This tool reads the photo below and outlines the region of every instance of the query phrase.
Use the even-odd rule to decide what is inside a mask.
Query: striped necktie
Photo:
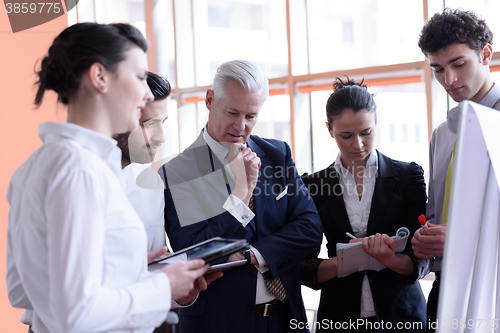
[[[269,271],[265,273],[264,272],[263,277],[266,283],[267,288],[272,295],[273,295],[283,303],[286,297],[286,292],[282,281],[279,276],[277,276],[273,278],[271,276],[270,271]],[[250,199],[248,207],[249,207],[255,215],[255,211],[254,194]]]

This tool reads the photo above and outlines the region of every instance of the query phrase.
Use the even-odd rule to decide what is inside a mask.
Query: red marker
[[[421,214],[418,218],[418,219],[420,223],[423,228],[428,228],[426,218],[424,214]]]

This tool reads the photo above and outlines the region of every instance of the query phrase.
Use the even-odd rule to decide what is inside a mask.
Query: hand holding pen
[[[416,257],[423,259],[429,259],[435,257],[439,257],[443,256],[444,248],[444,244],[446,236],[446,225],[438,225],[428,222],[423,214],[418,217],[418,219],[422,227],[422,228],[417,229],[411,241],[413,251]]]

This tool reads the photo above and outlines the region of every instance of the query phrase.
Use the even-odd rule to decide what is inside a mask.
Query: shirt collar
[[[367,161],[366,167],[374,167],[376,171],[377,169],[378,171],[378,158],[377,153],[374,149],[371,154]],[[348,172],[348,170],[343,167],[341,160],[341,153],[340,150],[335,161],[334,165],[334,169],[341,175],[346,172]]]
[[[83,147],[89,150],[97,155],[105,161],[118,159],[120,162],[121,158],[121,151],[117,146],[117,141],[111,138],[94,131],[72,123],[64,123],[48,122],[39,125],[39,135],[44,144],[49,144],[62,139],[69,139],[75,141]]]
[[[224,146],[211,137],[207,130],[206,129],[206,125],[203,130],[203,137],[206,142],[211,150],[220,161],[224,163],[228,163],[228,157],[229,149]],[[247,146],[245,142],[245,147]]]
[[[490,90],[483,98],[479,103],[480,104],[488,107],[492,109],[500,98],[500,87],[499,87],[494,83],[493,87]]]

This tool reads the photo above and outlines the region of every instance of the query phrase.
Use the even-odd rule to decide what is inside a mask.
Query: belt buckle
[[[268,309],[271,304],[267,303],[265,305],[264,303],[264,308],[263,317],[265,317],[269,316],[268,313]]]

